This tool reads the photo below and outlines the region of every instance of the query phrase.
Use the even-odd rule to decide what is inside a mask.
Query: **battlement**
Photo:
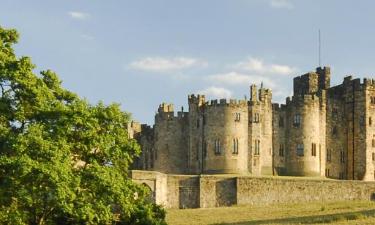
[[[273,103],[272,105],[272,109],[276,111],[282,110],[286,109],[286,104]]]
[[[254,84],[253,83],[250,87],[250,101],[253,102],[262,101],[271,100],[272,96],[272,92],[271,89],[269,89],[263,88],[263,84],[262,84],[260,89],[258,90],[257,91],[257,86]]]
[[[346,89],[351,89],[357,91],[361,91],[370,86],[374,86],[374,83],[372,79],[364,78],[361,82],[361,79],[359,78],[353,79],[351,75],[347,75],[349,76],[344,77],[343,83],[335,87],[342,87]]]
[[[173,114],[174,110],[174,106],[173,104],[163,103],[159,105],[158,110],[159,113],[167,113],[172,112]]]
[[[363,80],[363,84],[367,87],[375,87],[375,79],[369,78],[364,78]]]
[[[193,94],[189,95],[188,96],[188,103],[191,104],[195,104],[199,106],[203,105],[205,102],[205,95],[198,95],[200,94],[196,95]]]
[[[316,93],[322,90],[328,89],[330,86],[330,68],[328,67],[323,67],[325,68],[318,67],[315,72],[310,72],[300,76],[295,77],[293,80],[293,85],[294,95],[300,95],[311,94]]]
[[[298,95],[290,97],[289,96],[286,100],[286,105],[291,105],[289,104],[295,105],[299,105],[310,104],[316,102],[320,102],[321,98],[321,97],[316,94],[306,94],[302,95]]]
[[[214,100],[208,101],[204,104],[208,107],[219,107],[223,106],[228,107],[244,107],[248,105],[248,101],[246,100],[228,99],[230,100],[224,99],[219,99],[221,100],[216,99]]]
[[[150,126],[146,124],[141,124],[141,131],[142,135],[148,137],[152,137],[153,135],[153,128]]]
[[[182,106],[181,111],[177,111],[177,116],[174,111],[174,105],[172,104],[163,103],[159,105],[159,106],[157,114],[155,115],[155,119],[158,120],[178,120],[184,118],[188,116],[189,112],[184,112],[183,108]]]

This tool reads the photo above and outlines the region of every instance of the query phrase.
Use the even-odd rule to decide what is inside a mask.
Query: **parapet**
[[[364,77],[363,82],[366,87],[375,87],[375,80],[370,78],[365,78]]]
[[[198,94],[197,96],[193,94],[189,95],[188,96],[188,103],[191,104],[197,104],[199,106],[203,105],[205,102],[205,95],[200,95]]]
[[[294,95],[300,95],[318,93],[316,92],[330,88],[330,68],[328,67],[318,67],[315,72],[310,72],[300,76],[295,77],[293,80],[293,85]]]
[[[272,103],[272,109],[276,111],[282,110],[281,111],[286,109],[286,104]]]
[[[206,106],[211,107],[244,107],[248,105],[248,101],[247,100],[243,100],[229,99],[229,101],[226,99],[219,99],[221,100],[214,99],[216,100],[207,101],[205,104]]]
[[[163,103],[159,105],[158,111],[159,113],[166,112],[174,112],[174,105],[172,104]]]

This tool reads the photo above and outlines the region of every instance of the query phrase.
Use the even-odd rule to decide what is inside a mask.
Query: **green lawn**
[[[284,204],[277,204],[265,206],[241,206],[201,209],[167,209],[167,222],[171,225],[209,224],[231,224],[235,225],[256,224],[338,224],[375,224],[375,202],[361,201],[344,201],[346,202],[314,203]]]

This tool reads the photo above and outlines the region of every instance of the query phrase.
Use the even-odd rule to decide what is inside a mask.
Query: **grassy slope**
[[[171,209],[167,210],[167,220],[168,224],[173,225],[204,224],[231,224],[235,225],[256,224],[310,224],[315,223],[354,224],[375,224],[375,203],[363,201],[347,201],[346,202],[316,203],[282,204],[263,206],[241,206],[201,209],[183,209],[185,210]]]

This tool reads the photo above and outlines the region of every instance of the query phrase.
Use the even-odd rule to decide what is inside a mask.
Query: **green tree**
[[[12,46],[18,41],[18,34],[15,30],[0,28],[0,193],[0,224],[146,224],[164,224],[165,213],[163,209],[147,200],[147,190],[133,183],[127,174],[129,165],[140,150],[135,141],[128,138],[127,127],[130,115],[121,111],[118,105],[114,104],[107,106],[102,103],[93,106],[75,94],[63,88],[57,75],[51,71],[44,71],[37,75],[33,73],[34,67],[29,57],[17,57]]]

